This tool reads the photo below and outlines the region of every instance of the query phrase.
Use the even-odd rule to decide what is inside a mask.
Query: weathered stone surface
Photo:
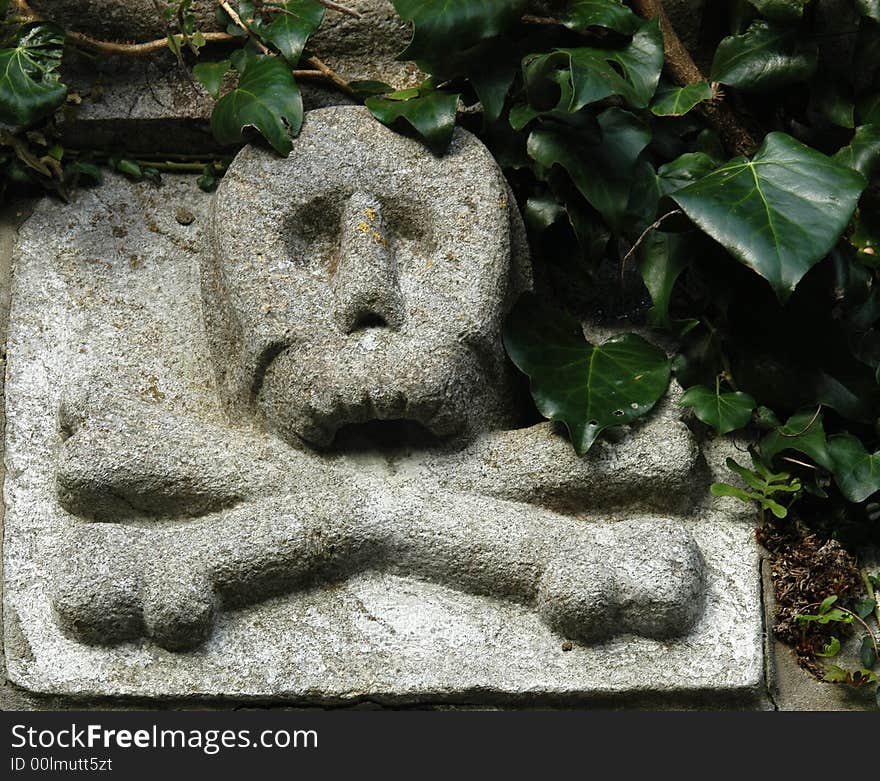
[[[391,702],[662,698],[669,704],[702,696],[756,700],[763,682],[758,566],[750,525],[731,502],[707,499],[706,483],[720,455],[698,447],[670,404],[579,462],[549,425],[521,428],[515,395],[508,391],[497,332],[514,295],[528,282],[518,220],[498,171],[476,139],[458,130],[450,153],[441,159],[378,125],[361,109],[332,109],[311,113],[288,161],[245,150],[214,199],[171,177],[161,189],[115,179],[66,206],[41,206],[23,231],[18,245],[9,348],[5,561],[6,647],[12,681],[51,694],[274,699],[332,703],[368,698]],[[447,403],[466,420],[464,428],[437,424]],[[186,226],[175,218],[182,206],[196,218]]]
[[[40,14],[74,30],[109,40],[142,42],[162,38],[172,29],[158,10],[156,0],[30,0],[31,7]],[[326,11],[324,23],[313,39],[323,52],[334,53],[340,48],[344,53],[359,50],[390,59],[405,46],[408,39],[407,24],[401,21],[389,0],[346,0],[345,6],[361,15],[360,19],[331,10]],[[196,27],[204,31],[218,31],[223,30],[216,20],[217,0],[193,0],[190,10],[196,20]],[[176,0],[158,0],[160,8],[177,5]],[[265,4],[260,0],[254,2],[258,8]]]
[[[65,59],[65,84],[82,99],[79,104],[66,106],[59,125],[65,145],[75,148],[117,150],[129,153],[152,152],[174,155],[192,153],[203,155],[219,148],[213,137],[209,123],[214,101],[202,87],[182,73],[173,57],[169,52],[148,58],[102,58],[97,61],[90,58],[69,56]]]
[[[214,102],[204,89],[181,69],[168,49],[148,57],[110,56],[95,57],[69,52],[64,61],[64,80],[83,99],[79,105],[67,107],[62,128],[65,145],[76,147],[179,153],[206,153],[216,148],[208,123]],[[387,0],[351,0],[348,6],[362,14],[359,19],[328,10],[319,29],[311,36],[309,47],[346,80],[382,80],[398,88],[409,87],[425,78],[413,63],[397,61],[394,56],[406,46],[410,32]],[[72,29],[109,40],[144,41],[164,38],[167,30],[152,0],[122,3],[117,0],[64,0],[32,4],[37,11]],[[306,109],[352,103],[349,97],[319,81],[302,79],[300,85]],[[215,1],[195,0],[192,9],[202,30],[216,30]],[[210,61],[227,56],[228,48],[220,45],[203,50],[202,59]]]
[[[39,14],[71,29],[91,35],[126,41],[143,41],[163,37],[168,30],[167,25],[154,0],[29,0],[30,6]],[[216,0],[193,0],[191,8],[201,25],[209,25],[213,30],[216,5]],[[164,0],[159,0],[160,9],[173,4]]]

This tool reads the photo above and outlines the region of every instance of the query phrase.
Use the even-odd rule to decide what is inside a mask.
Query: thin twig
[[[807,468],[811,469],[815,471],[818,468],[814,465],[788,456],[783,456],[781,460],[785,461]]]
[[[640,15],[648,19],[659,18],[663,39],[665,54],[665,67],[674,80],[682,86],[698,83],[706,80],[704,76],[679,38],[671,24],[663,6],[662,0],[633,0],[633,6]],[[701,109],[711,124],[715,127],[726,147],[735,154],[750,156],[756,151],[758,144],[750,131],[724,100],[717,99],[702,104]]]
[[[332,0],[319,0],[317,1],[329,9],[337,12],[346,15],[359,19],[362,18],[362,14],[355,10],[345,6]]]
[[[683,214],[682,209],[676,209],[666,213],[660,217],[653,223],[645,229],[621,261],[621,276],[626,265],[630,259],[635,253],[646,238],[648,234],[657,229],[670,217]]]
[[[227,0],[218,0],[218,5],[227,13],[234,24],[244,30],[256,44],[260,50],[265,55],[271,55],[271,51],[262,41],[259,37],[254,34],[241,18],[237,12],[233,9]]]
[[[150,167],[171,172],[180,171],[198,172],[203,170],[208,163],[198,162],[186,163],[176,162],[169,160],[148,160],[136,158],[133,161],[142,167]]]
[[[122,43],[100,40],[79,32],[69,31],[65,34],[66,41],[75,46],[92,51],[110,55],[131,56],[148,56],[167,49],[171,51],[166,38],[140,43]],[[222,32],[208,32],[203,33],[206,43],[228,43],[237,39],[235,37]],[[185,36],[178,34],[173,37],[181,43],[185,42]]]
[[[334,85],[341,91],[353,98],[357,100],[357,96],[354,90],[348,82],[316,56],[310,56],[303,61],[320,73],[325,79]]]
[[[203,165],[210,163],[221,163],[230,156],[214,150],[198,154],[184,154],[172,152],[136,151],[127,150],[126,154],[128,158],[143,161],[160,161],[199,162]],[[113,154],[109,150],[96,148],[71,148],[65,147],[65,157],[77,158],[82,156],[103,157]],[[149,165],[154,163],[145,163]]]
[[[811,428],[817,419],[823,406],[820,404],[810,421],[800,432],[792,433],[787,433],[781,430],[779,432],[782,437],[795,438],[803,435]]]
[[[524,14],[521,18],[521,22],[527,24],[551,26],[562,25],[562,21],[559,19],[551,17],[545,17],[528,14]]]

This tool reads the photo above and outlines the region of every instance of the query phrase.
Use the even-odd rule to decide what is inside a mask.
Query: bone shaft
[[[142,543],[146,550],[176,550],[177,566],[203,571],[227,604],[240,604],[298,588],[317,580],[340,580],[367,567],[415,576],[468,591],[530,603],[549,556],[565,537],[577,536],[588,546],[594,532],[591,526],[545,511],[529,508],[529,523],[523,523],[524,508],[514,503],[460,495],[441,502],[432,497],[407,493],[399,495],[393,506],[379,507],[342,502],[332,516],[302,505],[302,500],[290,499],[243,506],[221,517],[202,520],[190,526],[148,531]],[[204,525],[210,524],[211,534],[205,534]]]

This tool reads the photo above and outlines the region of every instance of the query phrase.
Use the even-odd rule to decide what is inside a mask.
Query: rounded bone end
[[[542,577],[537,594],[536,607],[543,620],[555,631],[567,638],[586,644],[600,643],[617,635],[628,634],[661,640],[689,634],[703,614],[705,603],[705,565],[699,548],[688,530],[679,523],[659,518],[616,524],[591,543],[572,544],[555,555]]]
[[[137,568],[132,566],[130,559],[105,544],[95,544],[95,537],[101,537],[105,529],[99,527],[87,526],[74,532],[55,561],[51,579],[52,604],[59,624],[66,633],[85,643],[106,645],[138,638],[143,634],[140,579]]]
[[[706,597],[705,563],[701,551],[688,530],[681,524],[665,520],[656,520],[630,525],[630,547],[618,577],[621,619],[628,632],[661,640],[682,636],[692,631],[704,612]]]
[[[606,572],[602,563],[590,556],[580,560],[560,557],[548,566],[539,584],[536,601],[536,607],[541,618],[555,631],[565,637],[586,644],[595,644],[605,641],[615,634],[618,627],[615,586],[613,580]]]
[[[207,579],[197,576],[190,577],[181,572],[179,578],[154,578],[145,590],[143,614],[146,633],[151,639],[166,650],[175,651],[192,649],[204,642],[210,636],[219,608],[218,601],[213,589]]]

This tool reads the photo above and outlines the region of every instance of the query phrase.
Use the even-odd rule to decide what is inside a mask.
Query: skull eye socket
[[[352,193],[341,192],[319,195],[289,210],[289,214],[282,227],[282,238],[288,262],[326,280],[330,278],[339,261],[342,242],[353,239],[348,233],[360,231],[370,236],[374,235],[394,252],[401,273],[418,261],[424,262],[432,257],[437,250],[435,224],[437,217],[415,200],[400,194],[375,196],[375,207],[364,207],[360,220],[352,220],[345,210]]]
[[[283,240],[288,262],[322,279],[329,279],[338,255],[341,241],[340,230],[340,223],[344,201],[340,198],[323,195],[310,200],[291,211],[283,226]]]

